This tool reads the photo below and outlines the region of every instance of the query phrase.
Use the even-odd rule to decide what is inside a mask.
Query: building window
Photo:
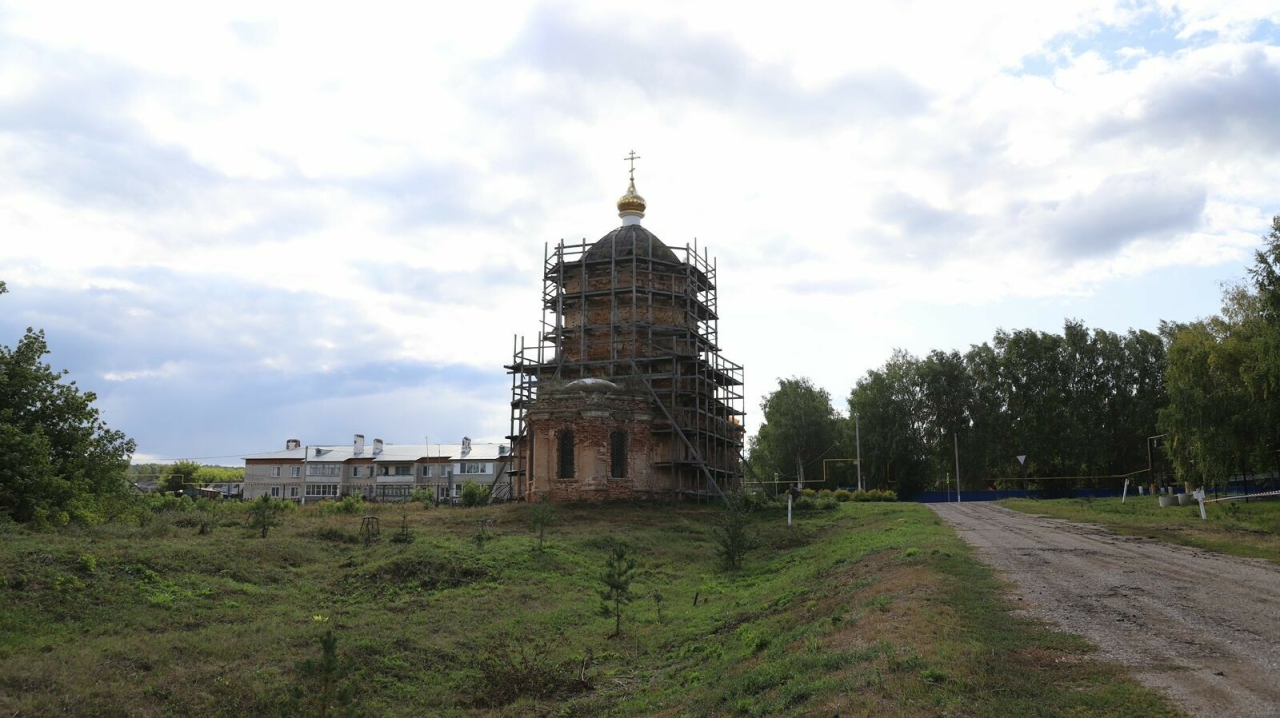
[[[388,467],[384,465],[378,467],[378,476],[388,476]]]
[[[449,498],[448,493],[448,486],[437,486],[437,498],[440,500],[444,500]]]
[[[481,462],[459,462],[459,473],[464,474],[483,474],[488,473],[485,463]]]
[[[272,466],[270,470],[270,476],[274,478],[281,476],[281,466]]]
[[[271,496],[274,498],[279,498],[280,494],[280,486],[272,486],[271,489]]]
[[[627,457],[627,435],[626,431],[616,430],[611,433],[610,437],[611,477],[616,478],[624,478],[627,473],[628,464]]]
[[[432,465],[428,464],[422,466],[422,477],[431,477],[433,474],[433,469]]]
[[[354,478],[361,478],[361,466],[353,466],[352,469],[351,476]]]
[[[336,477],[341,475],[341,465],[334,463],[311,463],[307,465],[307,476],[334,476]]]
[[[394,475],[399,476],[407,476],[411,475],[411,466],[405,465],[398,465],[394,467]]]
[[[565,430],[560,433],[558,439],[558,478],[573,478],[574,474],[574,436],[572,431]]]
[[[291,477],[296,478],[300,476],[300,466],[291,466]]]
[[[457,498],[461,496],[462,484],[453,484],[453,497]]]
[[[338,484],[309,484],[306,488],[306,497],[336,497],[338,494]]]
[[[290,488],[290,497],[295,498],[298,496],[298,487],[294,486]]]

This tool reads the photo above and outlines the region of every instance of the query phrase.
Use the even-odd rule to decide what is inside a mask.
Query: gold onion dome
[[[636,191],[633,178],[630,183],[627,192],[617,202],[617,207],[620,213],[631,212],[639,213],[643,214],[646,208],[646,201]]]

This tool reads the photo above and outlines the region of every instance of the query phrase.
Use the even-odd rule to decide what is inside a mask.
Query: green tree
[[[997,331],[991,342],[971,347],[967,353],[932,351],[923,359],[897,350],[885,365],[860,379],[850,396],[850,414],[857,414],[862,431],[863,478],[869,487],[892,487],[901,492],[942,487],[945,475],[955,472],[955,448],[959,448],[962,487],[969,489],[1024,476],[1114,476],[1146,465],[1144,437],[1154,434],[1158,412],[1166,403],[1164,341],[1152,332],[1132,331],[1125,335],[1085,327],[1081,322],[1068,320],[1061,335],[1027,330]],[[1015,460],[1020,454],[1028,456],[1026,469]]]
[[[269,529],[279,525],[280,521],[279,516],[284,510],[283,501],[273,501],[268,495],[264,494],[258,500],[254,501],[250,511],[250,528],[260,529],[262,538],[267,538]]]
[[[719,515],[713,528],[713,534],[717,547],[717,553],[725,570],[733,571],[740,570],[744,556],[757,545],[756,537],[750,533],[746,498],[740,491],[727,495],[728,500],[724,509]]]
[[[556,514],[553,506],[549,501],[549,497],[544,493],[530,510],[530,521],[531,529],[537,533],[538,539],[538,550],[543,551],[544,540],[547,529],[556,521]]]
[[[1270,459],[1270,466],[1280,473],[1280,215],[1273,217],[1270,233],[1264,237],[1264,247],[1256,253],[1254,266],[1250,270],[1253,287],[1259,298],[1262,329],[1259,336],[1254,340],[1255,354],[1259,358],[1253,378],[1260,401],[1264,404],[1263,417],[1266,424],[1263,431],[1265,445],[1259,449]]]
[[[896,350],[881,369],[868,371],[856,384],[849,397],[850,414],[858,414],[861,432],[862,474],[866,488],[894,488],[900,493],[915,491],[928,485],[927,467],[920,394],[916,368],[920,360],[905,351]]]
[[[15,348],[0,344],[0,510],[17,521],[61,524],[72,520],[90,522],[98,519],[97,506],[126,491],[125,476],[136,444],[122,433],[108,428],[93,403],[97,397],[93,392],[81,392],[74,381],[62,382],[67,371],[55,371],[42,360],[49,353],[44,333],[29,328]]]
[[[930,474],[936,477],[944,474],[954,466],[953,437],[962,436],[967,441],[971,428],[970,408],[975,399],[976,387],[962,356],[956,350],[949,353],[934,350],[914,367],[920,402],[921,439],[930,458]]]
[[[301,684],[293,686],[290,693],[295,715],[312,715],[324,718],[331,716],[357,716],[355,701],[355,684],[347,679],[355,668],[351,660],[340,658],[337,649],[338,639],[331,629],[318,638],[321,650],[319,659],[308,659],[298,666],[297,675]]]
[[[602,601],[601,610],[604,615],[615,617],[615,630],[610,639],[621,634],[621,608],[632,601],[631,586],[638,562],[630,554],[629,547],[623,541],[611,541],[605,564],[605,568],[599,578],[602,588],[597,591]]]
[[[751,442],[750,461],[752,471],[757,479],[771,479],[775,475],[795,477],[803,465],[807,480],[821,476],[823,458],[841,455],[837,450],[843,436],[842,423],[831,404],[830,395],[806,378],[779,379],[779,388],[762,400],[763,422]]]
[[[200,465],[191,478],[196,485],[204,485],[214,483],[243,482],[244,468],[204,465]]]
[[[1255,289],[1261,299],[1262,319],[1273,325],[1280,322],[1280,214],[1272,218],[1271,232],[1263,237],[1264,247],[1255,252],[1255,264],[1248,270]]]
[[[1166,378],[1170,403],[1160,414],[1160,428],[1173,437],[1164,448],[1179,478],[1203,485],[1223,484],[1231,476],[1269,468],[1274,456],[1277,416],[1276,395],[1271,391],[1270,368],[1275,360],[1272,347],[1275,328],[1268,323],[1263,295],[1246,286],[1232,286],[1225,291],[1222,315],[1189,324],[1169,328],[1168,368]]]
[[[181,491],[196,484],[196,478],[202,468],[199,463],[188,460],[180,460],[168,466],[161,481],[161,491]]]
[[[481,505],[488,502],[492,490],[489,485],[483,485],[479,484],[473,480],[469,479],[464,482],[461,494],[462,502],[465,507],[473,507]]]

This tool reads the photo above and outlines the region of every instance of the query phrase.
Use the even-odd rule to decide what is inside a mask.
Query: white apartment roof
[[[304,460],[310,462],[341,462],[353,459],[372,460],[377,463],[414,462],[425,459],[447,459],[457,461],[495,461],[507,457],[498,452],[502,444],[471,443],[470,451],[464,454],[462,445],[428,444],[384,444],[381,452],[374,453],[374,444],[366,443],[363,452],[355,454],[353,445],[314,445],[293,449],[244,456],[243,459],[268,460]]]

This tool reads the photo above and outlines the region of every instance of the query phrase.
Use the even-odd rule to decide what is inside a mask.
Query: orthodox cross
[[[634,161],[641,158],[635,154],[634,150],[629,152],[629,156],[623,159],[630,162],[630,179],[633,183],[634,179]]]

